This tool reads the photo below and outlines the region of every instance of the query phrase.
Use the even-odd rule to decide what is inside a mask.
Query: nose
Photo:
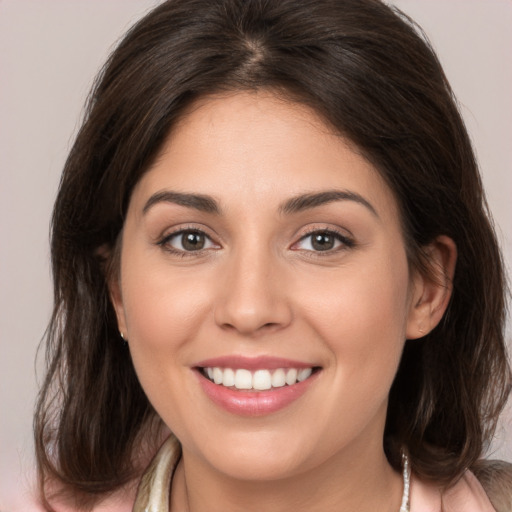
[[[228,260],[219,287],[219,294],[215,310],[215,321],[222,329],[237,332],[245,336],[256,337],[262,334],[277,331],[289,325],[292,319],[292,311],[287,296],[286,278],[276,261],[273,260],[270,254],[266,254],[262,251],[255,252],[247,251]]]

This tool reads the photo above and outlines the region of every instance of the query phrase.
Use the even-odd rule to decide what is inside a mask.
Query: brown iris
[[[335,238],[332,234],[326,233],[318,233],[311,235],[311,243],[313,248],[318,251],[324,251],[329,250],[333,248],[335,244]]]
[[[181,234],[181,240],[184,250],[189,251],[195,251],[203,249],[205,245],[205,235],[199,232],[194,232],[188,231]]]

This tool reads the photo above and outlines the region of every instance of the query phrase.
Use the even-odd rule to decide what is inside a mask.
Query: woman
[[[376,0],[300,1],[172,0],[161,5],[132,28],[107,63],[92,94],[88,114],[66,164],[54,212],[52,250],[56,304],[48,335],[49,369],[36,414],[36,439],[42,488],[48,502],[70,502],[75,508],[116,507],[138,510],[412,510],[506,510],[512,491],[506,488],[506,471],[477,464],[511,388],[503,337],[505,279],[471,145],[438,60],[409,19]]]

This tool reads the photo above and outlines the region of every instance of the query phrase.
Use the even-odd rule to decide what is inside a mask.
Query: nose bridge
[[[258,243],[254,239],[252,243],[239,247],[232,251],[226,262],[219,301],[216,307],[216,321],[221,327],[234,329],[244,334],[249,335],[265,330],[275,330],[285,326],[291,321],[291,313],[286,294],[286,287],[282,284],[283,275],[280,271],[279,259],[267,245]]]

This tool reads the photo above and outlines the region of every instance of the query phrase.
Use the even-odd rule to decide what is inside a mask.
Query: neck
[[[171,512],[220,512],[244,510],[248,512],[265,510],[269,512],[300,511],[316,512],[334,510],[338,511],[379,512],[398,512],[402,495],[402,478],[388,464],[382,447],[366,445],[348,449],[331,457],[322,464],[302,473],[289,475],[285,478],[269,481],[247,481],[234,478],[218,472],[203,461],[184,451],[182,460],[176,470],[171,497]]]

